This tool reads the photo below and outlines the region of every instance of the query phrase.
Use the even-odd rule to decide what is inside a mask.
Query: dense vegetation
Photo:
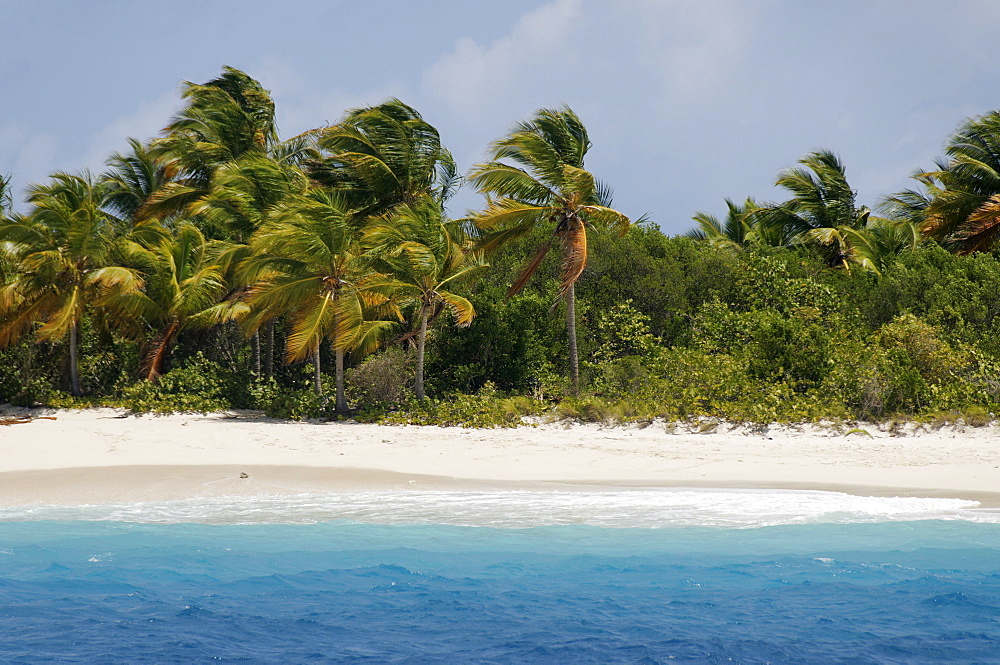
[[[487,197],[482,210],[451,220],[447,200],[463,181],[436,130],[399,100],[347,112],[342,122],[281,141],[269,93],[244,73],[227,68],[217,80],[185,86],[186,105],[158,137],[110,157],[103,175],[58,173],[28,190],[28,212],[14,213],[7,180],[0,180],[0,400],[22,405],[115,404],[141,411],[253,408],[286,418],[351,416],[369,420],[489,426],[518,423],[523,415],[551,414],[584,420],[717,419],[757,422],[912,417],[987,423],[1000,408],[1000,257],[993,251],[1000,228],[1000,114],[969,120],[958,129],[936,170],[916,175],[920,188],[884,200],[879,218],[858,203],[835,154],[810,153],[776,182],[791,194],[787,202],[730,202],[727,219],[695,214],[698,228],[686,237],[667,237],[648,221],[633,222],[613,208],[609,189],[583,168],[590,142],[582,122],[568,109],[543,109],[492,145],[489,162],[475,166],[467,181]]]

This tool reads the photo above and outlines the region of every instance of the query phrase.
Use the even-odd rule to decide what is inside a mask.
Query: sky
[[[282,138],[339,120],[346,110],[398,97],[418,110],[439,132],[463,171],[485,158],[489,144],[538,109],[569,105],[584,121],[593,144],[585,166],[614,189],[614,207],[633,217],[646,214],[670,236],[688,231],[695,212],[724,213],[724,198],[781,201],[789,197],[772,185],[778,173],[815,149],[839,153],[860,203],[874,207],[882,196],[913,186],[911,172],[931,168],[951,133],[967,118],[1000,108],[1000,3],[993,0],[576,0],[283,0],[84,0],[0,0],[0,174],[11,175],[16,195],[56,170],[100,172],[109,153],[126,149],[128,136],[146,140],[158,134],[181,104],[182,83],[211,81],[225,64],[244,70],[273,93]],[[481,205],[482,198],[468,187],[451,202],[453,215]]]

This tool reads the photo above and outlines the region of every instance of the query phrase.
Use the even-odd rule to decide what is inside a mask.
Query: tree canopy
[[[585,159],[594,147],[583,120],[569,107],[540,108],[488,147],[487,158],[462,176],[438,129],[400,99],[348,110],[337,122],[285,139],[278,133],[271,94],[247,73],[226,66],[214,80],[183,85],[181,108],[156,138],[125,138],[101,175],[58,172],[28,190],[24,212],[18,212],[8,176],[0,177],[0,400],[28,404],[118,403],[138,409],[247,407],[289,417],[344,415],[410,422],[513,424],[521,415],[547,411],[580,418],[724,418],[739,420],[888,417],[894,414],[995,413],[1000,406],[1000,288],[1000,111],[965,120],[950,138],[936,168],[916,173],[916,187],[887,197],[871,212],[849,184],[846,165],[830,150],[811,151],[775,179],[786,200],[727,199],[725,218],[696,212],[689,237],[668,238],[644,218],[634,220],[612,204],[611,189],[587,169]],[[454,219],[447,208],[454,191],[467,182],[484,196],[480,207]]]

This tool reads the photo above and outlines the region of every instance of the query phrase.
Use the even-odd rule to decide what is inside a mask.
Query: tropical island
[[[882,427],[988,426],[1000,406],[1000,264],[996,250],[1000,224],[1000,112],[962,121],[934,169],[915,175],[916,187],[867,207],[856,201],[839,158],[827,150],[808,154],[777,177],[785,202],[729,201],[725,219],[698,212],[691,234],[666,237],[650,217],[628,217],[612,199],[612,189],[584,168],[590,141],[582,120],[568,107],[541,109],[489,146],[487,160],[462,175],[435,128],[399,99],[348,111],[338,123],[282,140],[274,123],[274,101],[255,79],[228,66],[216,80],[184,84],[184,106],[159,135],[109,157],[104,174],[60,173],[28,189],[25,211],[17,211],[7,178],[0,185],[0,402],[22,407],[116,407],[135,412],[208,412],[245,408],[283,419],[352,419],[357,422],[497,427],[547,419],[602,423],[686,423],[708,431],[722,423],[882,423]],[[482,207],[454,217],[447,204],[457,187],[472,187],[484,196]]]

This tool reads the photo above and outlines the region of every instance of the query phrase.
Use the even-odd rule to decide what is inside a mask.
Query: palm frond
[[[469,180],[479,191],[495,196],[543,205],[559,199],[559,195],[554,191],[522,169],[499,162],[490,162],[476,165],[470,173]]]
[[[532,257],[522,269],[508,290],[506,296],[508,300],[519,293],[524,287],[539,267],[550,249],[555,238],[555,233],[551,238],[540,246],[536,251]]]
[[[632,222],[629,217],[613,209],[601,206],[593,205],[582,206],[579,210],[595,229],[611,231],[623,236],[631,228]]]
[[[954,238],[961,248],[961,253],[970,253],[988,250],[995,246],[1000,238],[1000,192],[990,197],[987,201],[968,217],[968,221]]]
[[[330,297],[320,297],[312,300],[304,307],[293,315],[291,332],[286,339],[286,362],[294,362],[303,359],[315,350],[332,327],[333,303]]]
[[[567,226],[558,232],[558,237],[562,246],[562,261],[560,283],[556,298],[562,298],[576,282],[586,266],[587,260],[587,236],[582,220],[576,217],[572,217],[567,220]]]

